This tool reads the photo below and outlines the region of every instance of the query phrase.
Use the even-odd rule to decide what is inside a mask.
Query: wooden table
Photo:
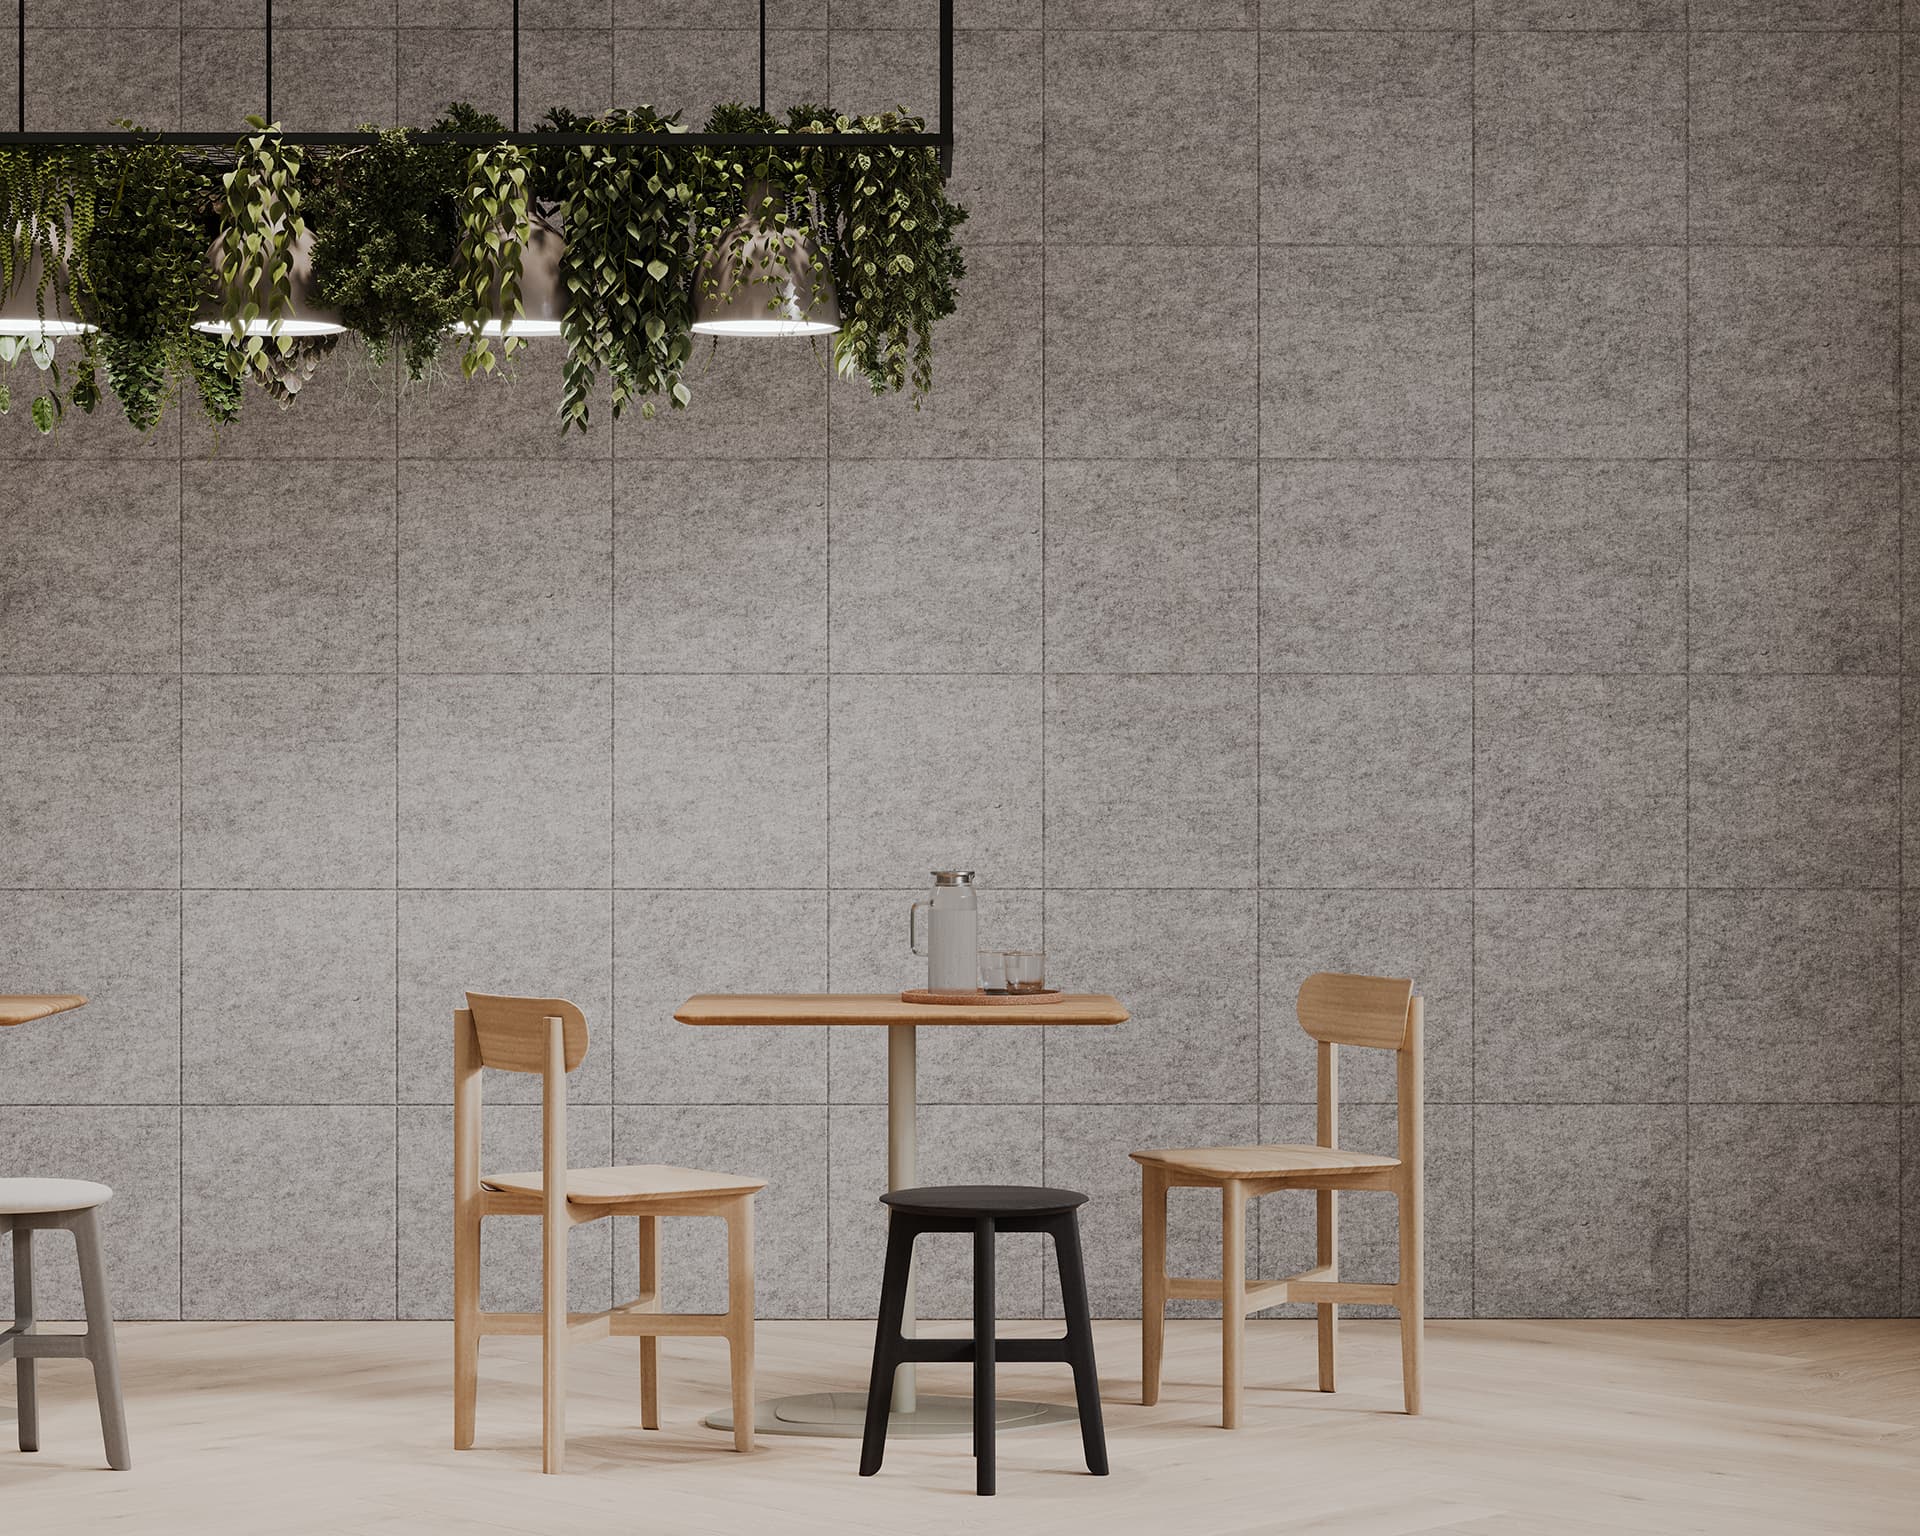
[[[88,999],[79,995],[0,995],[0,1027],[19,1025],[82,1007]]]
[[[951,1005],[902,1002],[896,994],[741,994],[694,996],[674,1016],[688,1025],[745,1027],[848,1026],[885,1027],[888,1035],[888,1189],[913,1188],[917,1182],[917,1029],[921,1026],[1114,1026],[1130,1017],[1116,997],[1096,994],[1068,994],[1051,1003],[1028,1005],[987,1004]],[[762,1405],[756,1426],[768,1432],[856,1437],[861,1434],[864,1394],[811,1394]],[[971,1432],[971,1405],[966,1399],[918,1399],[913,1365],[897,1371],[889,1434],[942,1434]],[[1002,1402],[995,1419],[1006,1428],[1073,1417],[1072,1411],[1035,1403]],[[914,1291],[910,1281],[903,1330],[909,1337],[915,1333]],[[731,1427],[730,1415],[717,1414],[707,1420],[717,1427]]]

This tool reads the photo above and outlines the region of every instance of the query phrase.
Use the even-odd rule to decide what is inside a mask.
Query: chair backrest
[[[1309,1036],[1324,1044],[1361,1046],[1398,1051],[1406,1047],[1413,982],[1408,979],[1317,972],[1305,979],[1298,992],[1297,1012],[1300,1025]]]
[[[588,1049],[588,1033],[584,1015],[576,1005],[566,1000],[483,995],[467,992],[481,1065],[498,1070],[538,1074],[546,1069],[548,1018],[557,1017],[563,1021],[563,1052],[566,1072],[578,1068]]]
[[[1396,1052],[1396,1094],[1399,1156],[1404,1165],[1418,1169],[1423,1159],[1423,1004],[1410,979],[1316,972],[1302,983],[1297,998],[1297,1013],[1302,1029],[1317,1042],[1317,1142],[1326,1147],[1338,1146],[1339,1094],[1337,1047],[1347,1044]]]
[[[583,1012],[567,1000],[496,996],[467,992],[468,1008],[454,1012],[454,1182],[456,1210],[470,1213],[479,1197],[483,1067],[542,1076],[542,1165],[546,1219],[559,1221],[567,1188],[566,1074],[577,1068],[586,1054],[589,1038]],[[560,1020],[561,1071],[548,1071],[553,1018]]]

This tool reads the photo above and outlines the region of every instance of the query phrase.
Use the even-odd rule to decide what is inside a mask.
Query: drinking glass
[[[983,992],[999,995],[1006,994],[1007,984],[1004,957],[1001,951],[979,950],[978,955],[978,985]]]
[[[1045,991],[1045,955],[1043,951],[1010,950],[1003,954],[1006,989],[1013,994],[1030,994]]]

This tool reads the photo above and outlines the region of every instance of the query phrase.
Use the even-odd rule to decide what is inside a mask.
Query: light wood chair
[[[470,1449],[474,1441],[480,1338],[492,1334],[540,1335],[543,1341],[543,1471],[558,1474],[564,1461],[566,1353],[571,1340],[612,1336],[640,1338],[642,1426],[658,1429],[658,1337],[663,1336],[724,1336],[729,1346],[735,1448],[743,1453],[753,1448],[753,1197],[767,1181],[664,1165],[568,1169],[566,1149],[566,1075],[583,1061],[589,1040],[581,1009],[564,1000],[468,995],[469,1008],[455,1012],[454,1078],[455,1449]],[[718,1314],[667,1314],[660,1310],[659,1223],[662,1216],[719,1216],[728,1226],[728,1311]],[[574,1226],[622,1214],[639,1217],[638,1300],[605,1312],[570,1315],[567,1309],[567,1236]],[[543,1076],[543,1162],[540,1171],[483,1177],[480,1166],[483,1067]],[[481,1222],[494,1216],[534,1216],[542,1220],[543,1311],[536,1313],[493,1313],[480,1310]]]
[[[1315,1304],[1318,1314],[1319,1389],[1334,1391],[1337,1308],[1342,1304],[1390,1305],[1399,1312],[1405,1409],[1419,1414],[1424,1318],[1422,1255],[1423,1148],[1422,1005],[1409,980],[1319,973],[1306,979],[1296,999],[1299,1023],[1318,1044],[1317,1144],[1142,1151],[1130,1154],[1142,1167],[1143,1317],[1143,1405],[1159,1401],[1167,1300],[1189,1298],[1220,1300],[1223,1308],[1223,1427],[1240,1426],[1245,1320],[1248,1313],[1291,1301]],[[1338,1147],[1338,1048],[1341,1044],[1389,1050],[1397,1054],[1398,1157],[1345,1151]],[[1316,1191],[1316,1265],[1281,1281],[1248,1281],[1245,1272],[1245,1216],[1248,1199],[1280,1190]],[[1336,1190],[1381,1190],[1398,1196],[1399,1275],[1394,1283],[1350,1283],[1339,1279]],[[1167,1191],[1173,1187],[1220,1188],[1222,1199],[1222,1277],[1169,1279],[1166,1269]]]

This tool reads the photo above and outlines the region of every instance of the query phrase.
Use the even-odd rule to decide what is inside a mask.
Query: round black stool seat
[[[1068,1213],[1087,1203],[1089,1196],[1075,1190],[1032,1186],[980,1185],[923,1186],[882,1194],[880,1201],[895,1211],[912,1215],[965,1218],[1046,1216]]]

